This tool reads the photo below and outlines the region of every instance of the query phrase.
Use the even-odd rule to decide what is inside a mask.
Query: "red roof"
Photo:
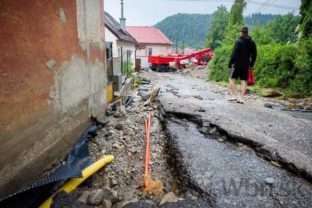
[[[158,29],[153,27],[147,26],[127,26],[126,28],[127,32],[131,34],[131,36],[133,36],[139,44],[159,44],[172,45],[172,44],[168,38]]]

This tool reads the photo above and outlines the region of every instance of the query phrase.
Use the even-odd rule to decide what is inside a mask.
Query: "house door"
[[[107,75],[108,83],[111,83],[113,80],[113,55],[112,46],[112,42],[106,42],[106,55],[107,71]]]
[[[113,100],[114,95],[113,92],[113,82],[112,84],[113,78],[113,61],[112,46],[112,42],[105,42],[106,50],[106,56],[107,74],[107,88],[106,86],[107,98],[108,102],[112,102]]]

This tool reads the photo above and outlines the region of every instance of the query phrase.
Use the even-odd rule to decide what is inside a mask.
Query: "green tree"
[[[300,21],[300,25],[301,25],[300,29],[302,33],[303,38],[308,37],[311,33],[312,35],[312,1],[310,0],[301,0],[300,14],[301,16]]]
[[[251,36],[258,46],[259,45],[265,45],[274,43],[278,42],[274,39],[273,34],[271,30],[267,30],[264,26],[257,25],[253,27],[250,33]]]
[[[179,45],[184,41],[187,46],[194,47],[198,45],[204,45],[205,35],[206,37],[207,30],[210,26],[211,18],[211,14],[183,14],[179,13],[168,17],[163,20],[154,26],[159,29],[170,39],[173,44],[174,42],[174,47],[176,47],[177,40]]]
[[[278,16],[273,20],[268,23],[265,27],[265,30],[272,34],[274,39],[276,40],[276,42],[284,44],[288,42],[292,42],[293,43],[297,41],[297,36],[295,32],[297,26],[299,22],[299,17],[292,14],[286,14],[288,15]]]
[[[246,6],[246,4],[245,0],[235,0],[235,1],[231,8],[229,15],[228,25],[226,30],[226,34],[225,43],[228,44],[232,44],[233,42],[237,37],[240,29],[244,24],[244,22],[243,11]]]
[[[217,9],[213,14],[211,23],[210,27],[206,36],[205,45],[207,47],[214,49],[220,46],[223,41],[225,37],[225,30],[228,24],[229,13],[224,5],[222,5],[217,8]]]

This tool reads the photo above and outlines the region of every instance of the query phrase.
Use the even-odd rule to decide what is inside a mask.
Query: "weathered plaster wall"
[[[118,57],[120,56],[120,52],[118,51],[117,42],[118,38],[106,27],[105,28],[105,41],[110,42],[112,42],[113,46],[112,48],[113,56],[114,57]]]
[[[126,51],[129,50],[133,53],[131,53],[130,61],[131,61],[133,65],[133,69],[134,69],[135,63],[135,44],[133,44],[125,42],[118,41],[118,45],[123,48],[123,56],[126,57],[126,53],[127,55]]]
[[[148,56],[148,48],[152,48],[152,53],[154,54],[151,54],[156,56],[159,55],[167,56],[170,51],[170,49],[171,47],[167,45],[161,45],[147,44],[144,49],[141,49],[137,51],[137,56],[139,57],[143,57]]]
[[[88,124],[88,116],[92,113],[100,114],[104,111],[106,103],[106,93],[105,89],[107,82],[105,67],[103,14],[103,0],[34,0],[22,1],[0,0],[0,48],[0,94],[0,192],[0,198],[31,182],[53,163],[64,157],[77,138]]]
[[[148,48],[152,48],[152,55],[155,56],[161,55],[163,56],[167,56],[170,51],[171,46],[167,45],[160,45],[148,44],[144,46],[146,47],[137,51],[137,58],[141,59],[141,67],[143,68],[147,68],[149,66],[148,59]]]

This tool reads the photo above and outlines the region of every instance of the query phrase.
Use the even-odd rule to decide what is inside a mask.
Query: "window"
[[[148,56],[152,56],[152,48],[148,48]]]

